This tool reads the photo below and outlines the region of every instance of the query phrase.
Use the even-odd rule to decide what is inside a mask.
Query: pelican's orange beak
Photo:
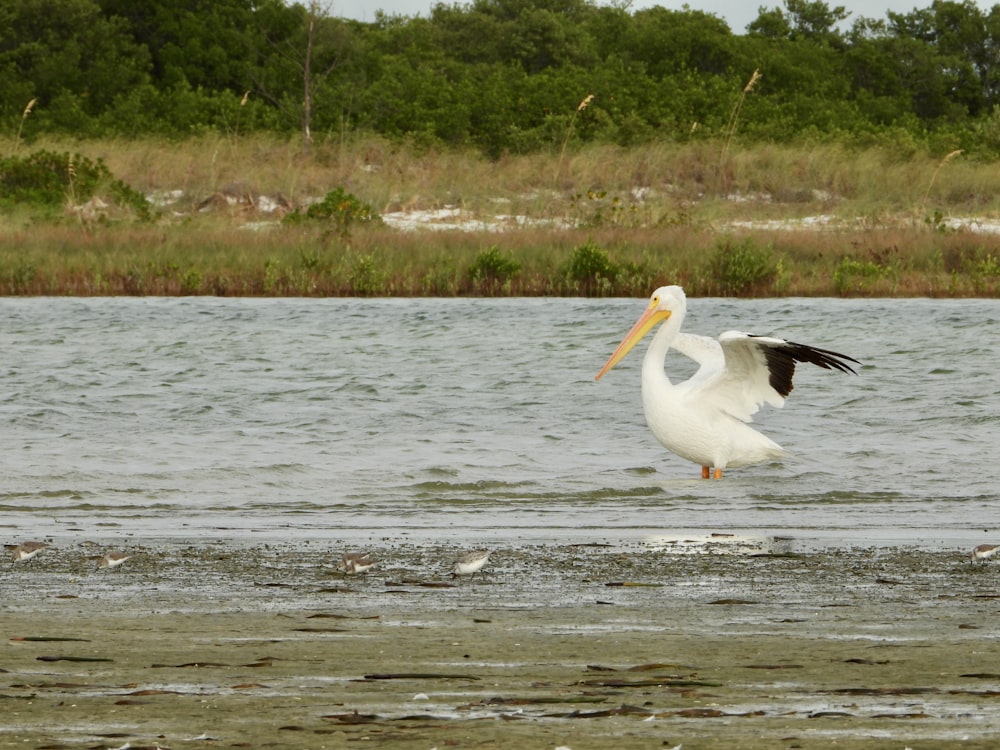
[[[633,347],[656,325],[670,317],[671,311],[658,308],[658,299],[652,301],[627,334],[601,370],[594,378],[598,381],[602,376],[624,358]]]

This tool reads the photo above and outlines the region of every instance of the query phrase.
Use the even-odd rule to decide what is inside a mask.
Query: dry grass
[[[143,193],[182,189],[198,200],[229,185],[245,185],[263,194],[281,193],[296,203],[318,197],[341,186],[382,212],[457,204],[483,211],[507,212],[509,202],[554,216],[563,211],[573,195],[598,190],[625,196],[638,187],[652,190],[647,202],[687,202],[697,218],[712,219],[737,215],[751,218],[771,212],[769,205],[796,215],[821,210],[848,217],[919,213],[937,202],[947,213],[957,215],[969,211],[989,215],[1000,214],[1000,174],[992,164],[926,155],[907,158],[879,149],[857,151],[839,145],[761,146],[729,150],[728,157],[733,178],[725,192],[714,188],[720,150],[719,141],[695,141],[685,144],[662,143],[628,148],[596,144],[561,154],[508,155],[492,162],[469,150],[411,150],[375,137],[315,144],[307,156],[297,141],[258,136],[229,139],[221,136],[197,138],[178,143],[148,139],[139,141],[37,141],[30,148],[73,152],[104,160],[113,173]],[[551,182],[563,158],[563,189],[554,192]],[[767,194],[771,201],[733,202],[732,196],[759,196]],[[15,142],[0,140],[0,151],[9,153]]]
[[[720,158],[719,167],[720,175],[724,174],[727,164],[727,159],[735,134],[741,110],[747,96],[751,92],[762,77],[762,75],[756,68],[747,83],[743,88],[739,95],[732,111],[726,127],[724,144]]]
[[[0,234],[0,295],[158,295],[203,294],[222,296],[454,296],[458,295],[571,296],[597,293],[640,297],[664,283],[681,283],[695,296],[726,294],[710,263],[723,241],[717,233],[690,226],[636,229],[604,228],[555,232],[529,230],[490,236],[461,233],[400,233],[387,228],[358,231],[349,246],[319,238],[315,233],[285,230],[254,232],[214,226],[194,232],[185,227],[133,227],[107,232],[80,233],[78,229],[67,225]],[[1000,239],[963,233],[945,234],[914,228],[860,230],[856,232],[749,232],[730,236],[767,255],[780,269],[775,277],[747,288],[747,294],[766,296],[996,296],[1000,291]],[[603,250],[620,275],[606,288],[569,276],[567,267],[577,248],[589,243]],[[492,247],[518,262],[519,271],[509,279],[476,281],[469,274],[478,257]]]
[[[558,187],[560,182],[563,162],[567,146],[573,130],[577,116],[582,111],[594,100],[594,94],[588,94],[578,105],[571,117],[560,151],[555,174],[555,182]]]
[[[605,145],[566,150],[565,154],[507,155],[494,162],[467,151],[410,150],[376,137],[315,144],[307,156],[296,141],[254,136],[237,138],[207,137],[187,141],[37,142],[31,146],[103,159],[114,174],[145,193],[182,189],[188,197],[151,226],[120,222],[81,227],[70,221],[41,223],[24,211],[0,216],[0,294],[170,294],[277,295],[383,294],[406,295],[594,293],[595,287],[567,277],[567,265],[577,248],[589,242],[604,250],[619,274],[599,293],[641,295],[658,283],[681,282],[694,293],[719,293],[708,260],[728,235],[748,242],[778,265],[773,280],[749,288],[754,294],[809,295],[996,295],[1000,289],[1000,238],[939,230],[941,216],[1000,217],[1000,172],[975,160],[852,150],[839,145],[777,146],[732,149],[727,155],[732,181],[725,193],[716,187],[720,142],[663,143],[629,149]],[[320,227],[277,227],[259,232],[243,228],[248,220],[272,219],[240,208],[201,213],[192,206],[228,185],[243,185],[249,192],[284,196],[298,205],[340,186],[382,213],[456,205],[484,219],[500,213],[572,220],[578,229],[526,229],[510,232],[400,232],[386,227],[353,229],[348,237],[332,237]],[[850,230],[798,231],[733,228],[731,222],[819,215],[838,217]],[[470,280],[469,268],[491,247],[517,261],[519,273],[488,285]],[[562,171],[562,190],[551,187],[557,169]],[[0,151],[9,152],[16,142],[0,143]]]
[[[959,149],[958,150],[954,150],[948,154],[939,162],[932,175],[924,196],[923,206],[926,206],[934,183],[941,169],[952,160],[961,154],[963,150]]]
[[[16,153],[21,142],[21,137],[24,123],[33,110],[37,102],[37,98],[32,98],[27,104],[22,112],[22,116],[18,124],[17,134],[14,139],[13,146],[11,150],[12,155]]]

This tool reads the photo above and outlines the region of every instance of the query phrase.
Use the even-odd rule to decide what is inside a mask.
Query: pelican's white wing
[[[737,331],[727,331],[719,337],[720,349],[724,357],[724,367],[714,376],[697,386],[698,400],[747,423],[765,402],[780,408],[791,389],[796,362],[808,362],[827,369],[835,369],[847,372],[855,372],[845,360],[856,363],[852,358],[825,350],[794,343],[780,338],[760,336]]]
[[[710,337],[688,333],[678,332],[669,346],[700,365],[699,369],[690,380],[703,379],[721,371],[725,366],[725,356],[719,341]]]
[[[755,337],[747,333],[736,331],[727,331],[719,337],[726,363],[723,373],[714,383],[713,394],[716,398],[724,398],[726,403],[719,403],[719,408],[744,421],[749,421],[765,402],[780,408],[784,403],[784,396],[775,390],[771,383],[771,374],[765,352],[767,346],[779,346],[786,342],[776,338]],[[794,371],[794,361],[790,365]]]
[[[784,451],[774,442],[746,424],[765,402],[780,407],[791,390],[796,363],[806,362],[828,369],[854,373],[852,357],[779,339],[729,330],[716,340],[680,332],[686,312],[686,296],[679,286],[663,286],[652,293],[648,305],[596,376],[598,380],[621,360],[646,335],[656,329],[643,361],[641,375],[643,407],[648,425],[659,442],[671,452],[701,465],[703,478],[709,476],[711,466],[715,468],[714,477],[721,478],[723,468],[763,462],[783,456]],[[667,377],[664,361],[672,348],[700,365],[691,379],[675,384]]]

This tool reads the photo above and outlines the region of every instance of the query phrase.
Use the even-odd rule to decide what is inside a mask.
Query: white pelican
[[[861,364],[849,356],[780,339],[727,330],[717,339],[680,332],[686,311],[686,297],[681,286],[662,286],[652,294],[648,306],[596,377],[596,381],[619,362],[652,328],[661,323],[642,362],[641,385],[643,404],[648,425],[659,442],[670,451],[702,466],[702,478],[721,478],[724,469],[773,460],[786,454],[777,443],[747,425],[764,402],[780,408],[791,391],[796,362],[808,362],[824,368],[857,374],[849,363]],[[671,347],[701,365],[691,378],[676,385],[664,373],[664,360]]]

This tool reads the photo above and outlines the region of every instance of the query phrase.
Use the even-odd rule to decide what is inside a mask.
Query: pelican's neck
[[[670,346],[680,329],[683,322],[684,310],[679,310],[670,316],[655,332],[644,357],[642,368],[642,379],[644,387],[648,382],[650,386],[673,387],[664,370],[664,362]]]

